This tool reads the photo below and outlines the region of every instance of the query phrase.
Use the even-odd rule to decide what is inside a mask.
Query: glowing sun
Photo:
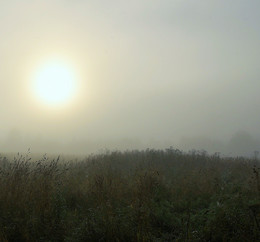
[[[50,105],[55,106],[53,105],[63,104],[71,100],[75,94],[77,86],[77,80],[76,75],[72,68],[65,63],[61,61],[56,60],[52,60],[45,63],[38,68],[33,77],[33,91],[36,96],[43,102]]]

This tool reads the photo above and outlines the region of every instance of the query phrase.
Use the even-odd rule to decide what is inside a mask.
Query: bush
[[[239,158],[221,158],[217,156],[210,156],[203,152],[195,152],[185,153],[171,148],[166,150],[155,150],[116,152],[108,152],[104,154],[89,156],[82,160],[66,161],[66,157],[61,161],[59,157],[55,159],[49,159],[45,156],[38,160],[32,161],[28,156],[16,155],[13,160],[4,157],[0,157],[0,241],[259,241],[260,224],[259,181],[259,163],[254,160]]]

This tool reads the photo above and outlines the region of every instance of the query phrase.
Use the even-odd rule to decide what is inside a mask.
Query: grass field
[[[217,155],[208,155],[204,152],[197,151],[186,153],[170,148],[165,150],[154,150],[115,152],[110,152],[79,159],[59,158],[49,159],[45,156],[39,159],[29,159],[30,155],[17,155],[11,159],[2,155],[0,159],[0,241],[74,241],[237,241],[260,241],[260,165],[257,158],[248,159],[244,158],[222,158]]]

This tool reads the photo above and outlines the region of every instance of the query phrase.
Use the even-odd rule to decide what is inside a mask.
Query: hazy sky
[[[245,132],[260,140],[260,47],[260,0],[154,0],[110,1],[98,0],[94,1],[80,0],[0,0],[0,136],[3,149],[22,149],[29,146],[33,149],[36,143],[48,152],[51,146],[53,151],[65,144],[69,147],[78,146],[72,152],[83,151],[87,145],[94,151],[96,143],[98,149],[107,147],[120,148],[124,142],[130,147],[176,145],[189,140],[205,138],[222,141],[228,140],[238,132]],[[47,107],[39,103],[31,91],[31,75],[42,61],[54,56],[66,60],[75,68],[79,77],[79,91],[74,101],[61,108]],[[24,144],[15,146],[15,142]]]

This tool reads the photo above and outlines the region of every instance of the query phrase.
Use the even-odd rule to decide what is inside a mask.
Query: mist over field
[[[174,241],[218,241],[255,242],[260,241],[260,55],[260,0],[110,0],[0,0],[0,241],[9,242],[54,241],[75,242],[94,241],[155,242]]]
[[[211,153],[220,152],[226,155],[253,155],[254,151],[260,150],[260,110],[259,106],[260,76],[260,23],[260,2],[256,0],[212,0],[182,1],[178,0],[108,1],[71,1],[49,0],[42,1],[26,0],[0,1],[0,147],[0,152],[25,152],[30,147],[32,152],[86,154],[106,149],[136,149],[173,147],[185,150],[204,149]],[[67,60],[76,70],[79,80],[77,97],[60,108],[47,106],[39,101],[32,90],[31,76],[42,60],[54,56]]]
[[[33,153],[43,154],[48,153],[48,154],[81,155],[88,155],[92,153],[102,153],[108,150],[119,150],[123,151],[125,150],[148,149],[146,148],[155,149],[163,149],[171,147],[188,152],[194,150],[206,151],[210,154],[218,153],[224,156],[240,156],[253,157],[258,156],[260,144],[260,140],[255,138],[246,132],[238,132],[228,140],[222,141],[216,139],[212,139],[208,137],[201,137],[183,138],[179,140],[179,143],[173,140],[146,140],[125,138],[111,139],[77,139],[66,141],[62,141],[58,139],[51,140],[43,137],[24,138],[18,131],[12,130],[5,139],[2,140],[0,144],[3,152],[14,152],[27,153],[28,148]]]

